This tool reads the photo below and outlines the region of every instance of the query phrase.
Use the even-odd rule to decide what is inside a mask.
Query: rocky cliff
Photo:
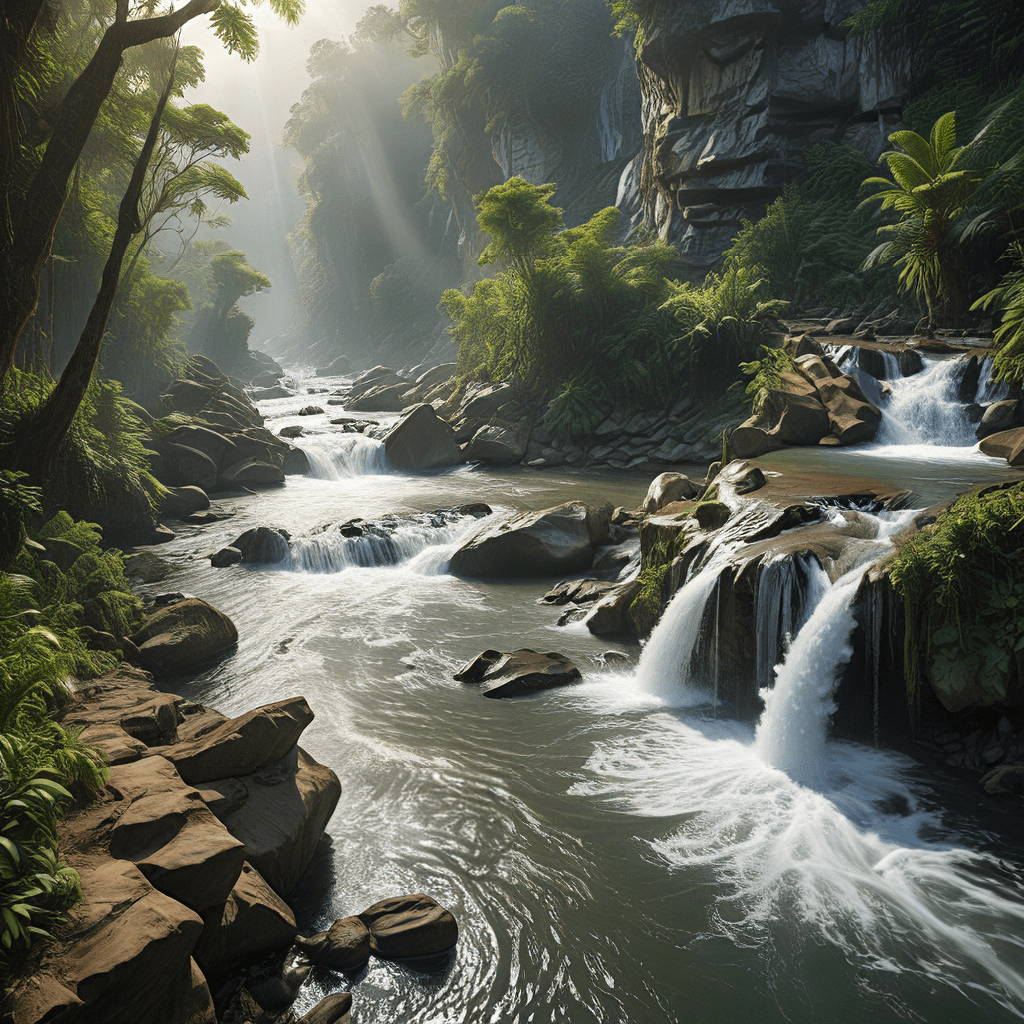
[[[906,96],[908,69],[906,58],[875,39],[852,36],[843,23],[864,4],[859,0],[699,0],[646,19],[638,35],[637,64],[642,94],[643,152],[627,168],[620,187],[620,205],[636,212],[638,221],[678,247],[686,264],[704,270],[718,259],[746,218],[755,219],[801,169],[801,158],[809,147],[824,140],[851,144],[873,159],[884,149]]]

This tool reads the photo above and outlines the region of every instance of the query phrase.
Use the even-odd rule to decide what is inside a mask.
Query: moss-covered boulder
[[[157,676],[185,673],[211,659],[233,650],[238,640],[237,628],[227,616],[201,599],[189,598],[161,608],[147,618],[140,629],[130,638],[139,650],[139,657],[143,667]]]

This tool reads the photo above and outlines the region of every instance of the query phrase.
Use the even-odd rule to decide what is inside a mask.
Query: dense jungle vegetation
[[[75,792],[97,787],[105,776],[105,765],[52,717],[79,681],[109,671],[120,662],[120,646],[138,623],[140,604],[130,590],[119,551],[104,549],[100,527],[133,531],[151,524],[162,489],[150,473],[143,403],[153,400],[185,357],[183,313],[196,305],[223,328],[241,295],[268,284],[238,252],[194,241],[198,228],[222,223],[221,207],[246,195],[220,159],[239,157],[248,150],[248,134],[207,104],[182,104],[183,91],[204,78],[200,51],[175,42],[179,28],[198,15],[211,14],[212,31],[228,50],[250,60],[258,50],[254,22],[240,5],[194,0],[164,15],[149,5],[69,3],[58,8],[41,0],[25,0],[4,6],[0,87],[0,513],[0,961],[5,973],[77,898],[78,879],[58,861],[56,822]],[[291,22],[302,12],[301,0],[271,0],[276,13]]]
[[[745,224],[719,267],[704,281],[683,281],[673,249],[636,233],[611,203],[628,154],[602,150],[581,128],[601,116],[603,69],[622,60],[622,33],[642,36],[682,6],[665,0],[455,0],[401,0],[397,8],[371,7],[352,39],[317,43],[309,58],[310,85],[293,109],[283,138],[304,160],[305,217],[294,233],[308,342],[343,343],[368,362],[384,351],[414,363],[449,325],[461,379],[517,379],[529,401],[546,404],[549,428],[583,435],[611,410],[650,409],[688,387],[706,407],[721,399],[766,342],[776,315],[902,307],[927,325],[963,326],[993,317],[999,374],[1024,383],[1024,28],[1013,0],[871,0],[847,25],[850,32],[880,35],[907,52],[913,91],[879,167],[848,148],[822,143],[759,220]],[[221,0],[191,0],[165,15],[146,5],[18,0],[4,6],[0,51],[0,399],[0,958],[22,951],[74,897],[75,882],[56,859],[54,822],[75,786],[97,785],[103,770],[51,717],[72,681],[110,668],[137,612],[117,553],[103,550],[95,522],[110,530],[151,522],[160,487],[149,472],[144,412],[191,348],[231,368],[246,365],[251,324],[237,300],[271,285],[242,253],[204,235],[245,192],[224,163],[247,152],[248,133],[215,109],[182,98],[204,75],[199,51],[173,42],[182,24],[210,13],[214,38],[246,60],[256,54],[256,32],[246,8]],[[509,176],[509,156],[527,126],[545,153],[544,181]],[[300,0],[270,0],[272,9],[288,22],[301,14]]]

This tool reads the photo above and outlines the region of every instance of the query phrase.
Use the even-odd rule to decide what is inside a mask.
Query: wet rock
[[[492,514],[492,510],[490,506],[482,502],[474,502],[459,507],[458,512],[464,515],[472,516],[477,519],[483,518]]]
[[[371,388],[356,397],[349,396],[345,404],[347,409],[355,411],[400,412],[410,404],[406,396],[410,388],[409,382],[399,378],[397,383],[388,384]]]
[[[1010,430],[1024,425],[1021,420],[1021,403],[1015,399],[1007,399],[988,406],[983,415],[975,435],[981,440],[991,435]]]
[[[263,527],[258,527],[246,531],[232,542],[230,547],[241,552],[243,561],[258,564],[276,564],[288,557],[289,552],[288,539],[285,531]]]
[[[703,531],[707,532],[719,529],[727,523],[731,517],[733,511],[724,502],[711,500],[702,502],[694,507],[692,515]]]
[[[307,475],[310,471],[310,465],[308,457],[305,451],[293,445],[289,445],[284,454],[282,470],[285,476],[292,475]]]
[[[128,639],[138,647],[141,666],[159,676],[188,672],[209,659],[231,652],[237,644],[237,629],[228,617],[201,599],[191,598],[177,602],[159,610],[147,618],[142,627]]]
[[[281,428],[278,432],[278,436],[291,439],[297,438],[302,436],[304,432],[304,429],[302,425],[290,425]]]
[[[195,486],[205,491],[211,491],[216,487],[218,475],[216,462],[207,455],[193,448],[179,444],[167,443],[163,448],[165,469],[169,483],[187,486]]]
[[[295,946],[315,965],[343,972],[357,970],[369,957],[371,949],[371,937],[366,925],[358,916],[336,920],[329,930],[304,938],[295,938]]]
[[[229,546],[215,552],[210,555],[211,566],[215,568],[227,567],[233,564],[243,561],[243,556],[241,551],[237,547]]]
[[[738,461],[730,463],[716,475],[715,482],[719,487],[728,487],[731,492],[737,495],[741,495],[751,493],[765,486],[767,482],[762,470],[757,466],[745,461]]]
[[[160,582],[168,577],[173,571],[173,564],[148,551],[140,551],[129,555],[125,559],[125,572],[130,581],[146,584]]]
[[[252,995],[264,1010],[273,1011],[281,1011],[287,1009],[295,1000],[301,986],[309,976],[312,966],[306,958],[298,950],[292,950],[286,958],[279,974],[258,983],[251,988]]]
[[[612,508],[608,505],[597,508],[578,502],[569,502],[540,512],[520,514],[500,523],[485,523],[454,553],[448,569],[454,575],[482,578],[562,575],[585,570],[591,565],[596,548],[608,541]]]
[[[842,444],[857,444],[872,440],[881,422],[881,411],[869,402],[855,379],[843,373],[830,358],[807,355],[797,359],[797,367],[815,386],[817,393],[829,416],[831,434],[839,439]]]
[[[369,929],[371,950],[374,954],[386,958],[399,958],[431,955],[445,951],[457,943],[458,927],[453,915],[430,896],[414,894],[384,900],[373,905],[357,916]]]
[[[267,462],[259,458],[254,457],[240,460],[229,466],[221,472],[220,479],[223,483],[235,486],[239,485],[249,487],[273,486],[284,482],[284,472],[282,466]]]
[[[283,375],[283,371],[266,370],[258,374],[252,379],[250,383],[253,388],[266,388],[276,386],[278,382]]]
[[[385,455],[390,465],[399,470],[412,471],[445,467],[461,462],[462,456],[451,429],[435,412],[430,404],[421,404],[412,408],[394,425],[384,438]]]
[[[464,682],[477,682],[482,684],[482,695],[493,698],[516,696],[542,689],[569,684],[580,679],[581,674],[574,664],[563,656],[553,652],[540,654],[529,649],[522,649],[508,654],[501,654],[495,651],[485,651],[461,670],[455,677]]]
[[[636,635],[629,617],[629,609],[642,590],[642,584],[638,579],[620,585],[595,604],[586,621],[587,629],[596,636]]]
[[[987,772],[980,780],[981,787],[990,795],[1007,795],[1020,797],[1024,795],[1024,765],[1015,765],[1001,765]]]
[[[353,1001],[352,993],[347,992],[333,994],[324,998],[311,1010],[299,1020],[297,1024],[340,1024],[351,1009]]]
[[[304,697],[293,697],[264,706],[223,722],[192,743],[180,743],[160,751],[173,762],[182,779],[191,784],[196,784],[250,774],[271,763],[279,760],[294,747],[305,728],[312,722],[314,715]]]
[[[341,354],[331,362],[325,366],[316,370],[317,376],[326,377],[346,375],[351,372],[351,366],[350,361],[347,355]]]
[[[319,415],[324,413],[324,409],[315,405],[308,405],[299,410],[298,415],[303,416]]]
[[[687,475],[671,472],[667,472],[656,476],[649,486],[646,496],[641,505],[641,510],[646,513],[654,512],[675,501],[696,499],[702,492],[704,487],[691,480]]]
[[[280,385],[276,385],[271,387],[261,388],[253,388],[251,392],[251,397],[254,402],[266,401],[292,397],[295,395],[295,391]]]

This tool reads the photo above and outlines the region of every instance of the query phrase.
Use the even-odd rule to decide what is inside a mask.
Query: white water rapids
[[[314,474],[249,498],[214,502],[235,517],[209,527],[184,529],[157,552],[175,567],[164,588],[197,593],[228,613],[240,629],[239,651],[192,683],[187,695],[230,714],[301,692],[318,715],[302,745],[338,772],[345,790],[317,859],[292,899],[304,934],[400,892],[428,892],[453,910],[461,928],[453,957],[438,967],[374,961],[355,977],[315,971],[294,1008],[301,1016],[325,993],[352,988],[360,1024],[484,1024],[491,1021],[638,1024],[924,1021],[928,1024],[1010,1024],[1024,1012],[1024,898],[1020,851],[986,833],[973,791],[920,770],[905,756],[828,739],[826,729],[836,672],[849,650],[853,577],[830,581],[812,560],[777,559],[763,568],[758,589],[756,650],[760,683],[775,679],[758,729],[713,716],[713,681],[690,659],[719,570],[736,554],[737,540],[708,552],[671,604],[635,665],[616,671],[599,657],[611,649],[636,660],[636,647],[554,627],[555,612],[535,602],[553,581],[475,582],[446,575],[447,559],[475,522],[469,516],[431,521],[431,512],[483,500],[497,509],[542,508],[573,498],[636,506],[651,475],[458,470],[411,476],[388,471],[374,439],[330,428],[328,415],[298,419],[294,400],[265,404],[271,430],[301,421]],[[525,648],[565,652],[584,671],[581,685],[515,701],[491,701],[451,678],[456,668],[485,648]],[[281,526],[293,535],[290,563],[213,570],[202,556],[256,525]],[[348,537],[336,526],[358,517],[394,529]],[[877,551],[885,549],[900,517],[877,517]],[[780,665],[767,632],[792,636]],[[942,466],[930,470],[937,486],[947,486]]]

